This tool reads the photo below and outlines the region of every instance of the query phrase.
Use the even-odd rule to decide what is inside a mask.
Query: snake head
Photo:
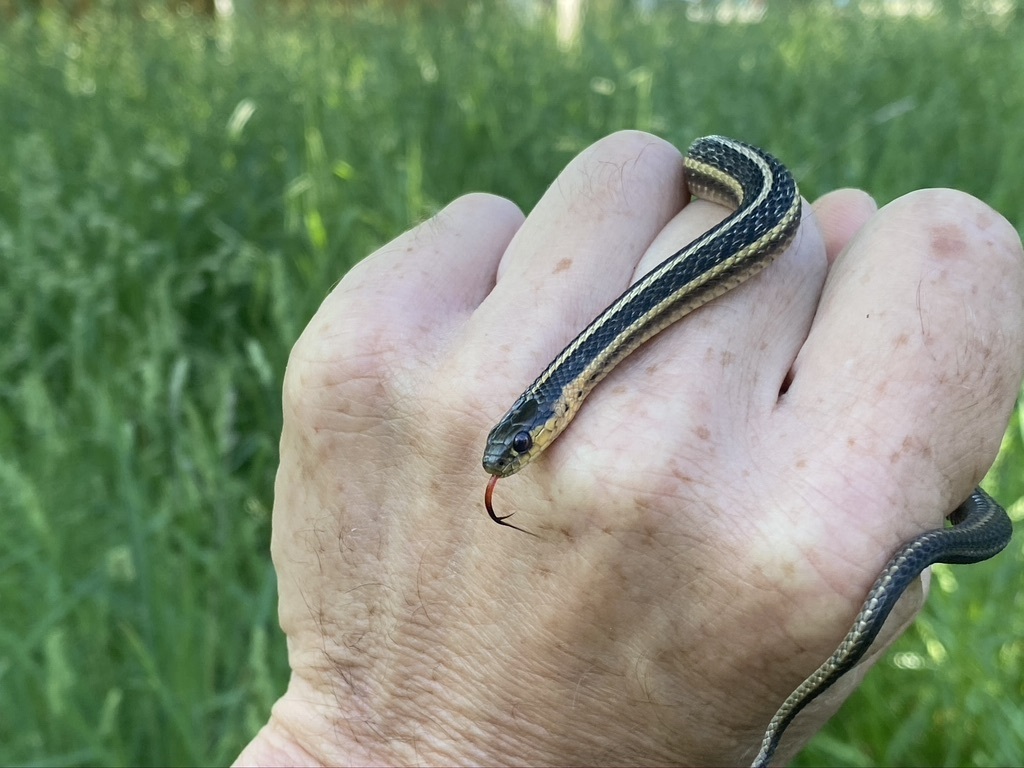
[[[523,395],[491,431],[488,436],[482,463],[485,470],[496,477],[507,477],[517,472],[532,460],[542,446],[538,444],[537,436],[552,417],[552,413],[542,408],[536,399]]]

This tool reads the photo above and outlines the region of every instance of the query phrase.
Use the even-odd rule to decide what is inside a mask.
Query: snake
[[[618,364],[649,339],[699,307],[728,292],[766,267],[793,242],[801,221],[802,200],[792,174],[779,160],[756,146],[721,136],[706,136],[694,141],[684,156],[684,179],[691,195],[729,207],[730,216],[674,253],[626,290],[557,355],[488,433],[482,465],[491,476],[485,491],[485,507],[493,522],[532,534],[493,512],[492,498],[497,480],[514,474],[541,455],[569,425],[589,393]],[[901,545],[878,576],[837,649],[786,698],[768,724],[751,768],[768,768],[786,730],[798,713],[861,660],[904,591],[927,567],[935,563],[966,564],[987,560],[1008,545],[1013,527],[1005,510],[981,488],[975,488],[968,498],[946,517],[948,525],[923,533]]]

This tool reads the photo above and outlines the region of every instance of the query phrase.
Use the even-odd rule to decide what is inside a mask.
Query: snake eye
[[[532,447],[533,443],[532,436],[526,431],[519,431],[513,438],[511,444],[512,449],[520,454],[526,452]]]

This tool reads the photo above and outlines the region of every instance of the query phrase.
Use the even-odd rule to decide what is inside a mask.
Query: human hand
[[[552,357],[634,279],[727,214],[709,202],[685,202],[680,153],[654,136],[625,132],[600,141],[568,165],[527,220],[509,202],[480,194],[463,198],[356,266],[326,300],[294,348],[287,372],[272,546],[292,674],[288,690],[239,762],[558,764],[653,763],[735,764],[751,759],[777,706],[836,646],[882,565],[899,543],[931,527],[967,495],[994,458],[1024,366],[1024,264],[1017,234],[991,209],[963,194],[937,190],[912,194],[878,211],[863,193],[838,191],[817,202],[789,251],[766,271],[664,332],[628,359],[596,389],[571,427],[536,463],[499,485],[494,504],[540,538],[495,526],[483,512],[480,456],[488,429]],[[855,685],[852,676],[791,728],[779,757],[791,755]],[[884,639],[889,642],[921,603],[920,589],[903,600]]]

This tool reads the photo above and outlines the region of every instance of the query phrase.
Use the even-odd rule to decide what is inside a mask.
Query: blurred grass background
[[[684,148],[694,136],[721,132],[764,146],[791,165],[808,199],[841,185],[861,186],[884,202],[920,186],[953,186],[979,196],[1024,228],[1024,20],[1010,2],[1004,15],[984,13],[993,3],[942,3],[934,14],[896,18],[820,3],[774,1],[761,24],[694,23],[677,2],[640,15],[623,3],[594,0],[575,47],[558,47],[550,14],[520,14],[497,2],[247,6],[226,24],[157,6],[121,8],[112,0],[74,17],[56,8],[0,16],[0,473],[0,764],[162,765],[228,763],[265,720],[287,674],[268,547],[282,374],[290,346],[326,292],[353,262],[459,194],[479,189],[507,196],[528,210],[572,155],[619,127],[654,131]],[[999,559],[969,568],[939,568],[927,612],[797,762],[801,765],[1022,765],[1024,756],[1024,553],[1019,537]],[[1019,522],[1024,516],[1024,427],[1019,407],[987,485]]]

